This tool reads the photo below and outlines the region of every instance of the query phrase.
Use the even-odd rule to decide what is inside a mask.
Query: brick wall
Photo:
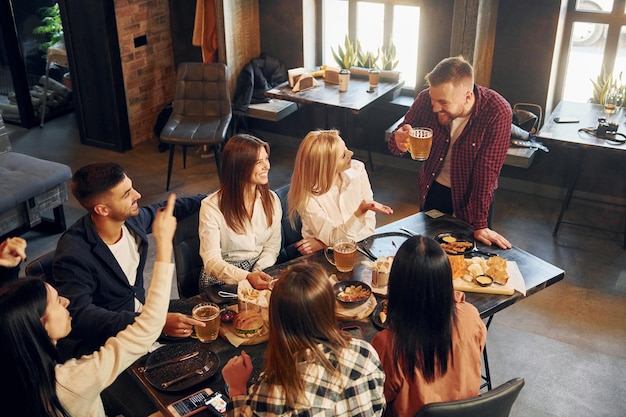
[[[115,0],[115,8],[120,49],[131,135],[132,147],[153,137],[152,129],[158,113],[173,98],[175,77],[175,68],[172,45],[168,0]],[[142,46],[135,46],[135,39],[145,35],[147,43]]]

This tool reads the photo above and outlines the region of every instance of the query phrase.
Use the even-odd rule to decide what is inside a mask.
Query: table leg
[[[51,63],[49,59],[46,60],[45,81],[46,79],[45,84],[43,88],[44,92],[42,99],[40,120],[40,127],[44,127],[44,122],[47,97],[48,92],[49,74],[49,69],[50,63]]]
[[[481,377],[485,381],[480,387],[481,389],[487,386],[487,390],[492,390],[492,384],[490,375],[490,371],[488,361],[487,347],[486,344],[483,350],[483,360],[485,371],[485,375]],[[490,325],[493,318],[493,315],[488,318],[486,325],[487,331]]]
[[[623,249],[626,250],[626,218],[625,216],[624,231],[624,236]]]
[[[556,237],[565,212],[568,207],[579,176],[584,159],[584,151],[580,149],[576,149],[575,151],[577,154],[574,161],[574,165],[570,177],[570,182],[564,199],[562,205],[555,227],[553,231],[553,237]],[[625,241],[626,244],[626,238]]]

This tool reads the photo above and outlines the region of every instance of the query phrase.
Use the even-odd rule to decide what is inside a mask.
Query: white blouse
[[[354,214],[362,200],[373,200],[373,194],[365,166],[361,161],[351,160],[351,168],[339,174],[342,178],[341,189],[336,183],[327,193],[320,195],[310,194],[304,213],[299,213],[302,220],[302,234],[304,238],[313,237],[318,239],[328,246],[340,238],[348,238],[358,241],[370,236],[374,233],[376,223],[375,214],[371,209],[367,212],[363,221],[359,220]]]
[[[200,252],[206,273],[230,284],[246,279],[249,272],[229,264],[226,260],[233,261],[249,260],[260,257],[251,271],[259,271],[275,264],[278,255],[281,247],[281,225],[282,211],[280,201],[275,193],[271,191],[273,201],[274,213],[272,225],[268,225],[259,192],[257,192],[251,222],[246,226],[244,234],[238,234],[228,226],[222,213],[219,208],[218,196],[216,192],[206,197],[201,204],[199,219]]]

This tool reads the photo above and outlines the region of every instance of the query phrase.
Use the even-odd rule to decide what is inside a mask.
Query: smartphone
[[[553,120],[557,123],[577,123],[580,121],[576,118],[572,117],[557,117]]]
[[[206,402],[209,410],[214,416],[218,417],[222,417],[226,415],[227,399],[223,393],[219,392],[214,392],[211,396]]]
[[[220,417],[226,415],[227,398],[220,392],[214,392],[208,387],[189,396],[169,405],[167,408],[170,413],[175,417],[185,417],[193,415],[205,409],[215,416]]]
[[[355,326],[347,326],[342,328],[342,330],[348,333],[351,337],[356,338],[364,339],[364,335],[362,330],[360,326],[359,326],[353,325]]]

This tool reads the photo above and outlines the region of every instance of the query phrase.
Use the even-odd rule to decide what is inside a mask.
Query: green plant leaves
[[[43,7],[39,9],[42,24],[32,30],[34,34],[43,35],[47,37],[48,41],[41,43],[38,48],[47,53],[48,48],[64,40],[63,26],[61,21],[60,12],[58,4],[53,5],[55,6],[47,7]]]
[[[603,66],[600,73],[595,80],[591,79],[589,80],[592,82],[593,88],[592,96],[590,100],[592,103],[603,104],[607,93],[611,90],[616,88],[622,90],[622,96],[624,96],[625,90],[626,87],[621,84],[622,72],[620,72],[618,76],[614,77],[612,72],[607,72]]]
[[[344,40],[343,45],[339,44],[336,51],[332,46],[331,51],[334,60],[341,69],[348,69],[355,65],[364,68],[373,68],[385,70],[394,70],[397,66],[399,62],[396,58],[396,47],[391,40],[387,47],[377,49],[375,53],[371,51],[363,51],[358,40],[353,44],[346,33]],[[378,62],[381,61],[380,68]]]
[[[336,62],[341,69],[348,69],[352,67],[356,61],[356,51],[347,34],[345,35],[344,46],[345,50],[338,44],[338,50],[337,54],[331,46],[331,52]]]
[[[395,60],[397,51],[396,47],[391,40],[388,47],[382,49],[382,70],[394,70],[397,66],[399,62],[398,60]]]

